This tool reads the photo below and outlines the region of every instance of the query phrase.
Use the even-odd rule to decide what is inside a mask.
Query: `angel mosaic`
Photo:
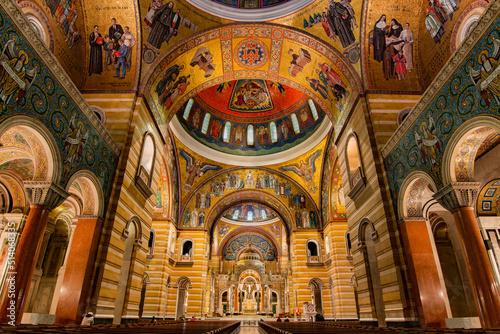
[[[480,52],[477,61],[481,68],[475,70],[470,63],[468,67],[470,76],[474,83],[477,90],[479,91],[482,98],[489,107],[491,103],[491,99],[495,99],[498,105],[500,102],[500,40],[495,35],[491,35],[490,40],[493,44],[493,49],[491,54],[485,49]]]
[[[209,170],[219,170],[223,167],[207,164],[203,164],[199,159],[195,161],[194,157],[186,152],[181,148],[179,151],[180,155],[186,160],[186,180],[184,184],[186,190],[192,187],[196,180]]]
[[[65,139],[64,144],[64,150],[67,153],[65,162],[71,164],[75,164],[79,162],[83,154],[83,150],[86,144],[89,137],[89,131],[84,131],[83,123],[76,120],[76,113],[70,119],[68,132]]]
[[[34,81],[38,71],[38,66],[36,63],[30,70],[26,67],[29,63],[29,58],[26,52],[21,49],[16,52],[14,45],[16,40],[15,37],[6,43],[2,50],[0,57],[0,103],[3,111],[7,111],[7,106],[13,99],[18,104],[21,102]]]
[[[417,130],[415,130],[414,135],[415,140],[420,151],[420,153],[425,165],[429,160],[433,166],[438,164],[437,157],[438,152],[441,150],[434,120],[429,114],[428,118],[428,122],[422,122],[419,128],[420,132]]]
[[[316,171],[315,162],[317,158],[321,155],[322,150],[320,149],[314,153],[307,158],[307,164],[302,159],[299,164],[295,164],[281,167],[278,169],[281,171],[291,171],[295,173],[302,178],[303,181],[307,183],[309,189],[312,193],[316,192],[318,188],[314,181],[314,174]]]

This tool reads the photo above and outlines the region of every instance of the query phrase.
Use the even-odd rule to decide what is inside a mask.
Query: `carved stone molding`
[[[52,210],[61,205],[64,201],[69,195],[64,189],[50,181],[23,181],[24,185],[27,195],[27,199],[31,205],[41,205],[46,207]]]
[[[13,23],[16,27],[19,34],[24,36],[53,75],[53,76],[61,85],[66,91],[69,98],[73,100],[78,107],[85,115],[89,121],[109,147],[117,156],[121,153],[118,146],[114,141],[109,133],[91,109],[74,83],[62,68],[55,56],[53,55],[31,25],[15,0],[2,0],[1,3],[2,8],[11,19]]]
[[[476,203],[480,189],[480,182],[452,182],[436,192],[433,196],[436,201],[449,211],[453,211],[461,207],[474,207]]]
[[[94,215],[83,215],[75,217],[78,219],[93,219],[98,220],[96,219],[101,219],[101,217]]]
[[[439,93],[443,86],[447,83],[462,64],[467,58],[479,40],[496,20],[500,9],[500,1],[491,1],[489,5],[479,20],[475,23],[473,27],[459,47],[453,54],[437,76],[405,119],[382,149],[382,155],[385,159],[393,149],[400,141],[421,114],[426,111],[428,106]]]
[[[404,217],[397,222],[400,224],[406,221],[425,221],[426,219],[424,217],[420,216],[412,217],[414,216],[408,217],[410,216],[406,216]]]

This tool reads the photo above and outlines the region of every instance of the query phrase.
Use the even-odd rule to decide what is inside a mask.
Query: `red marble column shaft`
[[[18,244],[13,263],[8,262],[11,259],[7,259],[7,279],[6,285],[2,294],[0,310],[0,323],[20,324],[24,312],[25,304],[29,291],[34,271],[39,254],[49,216],[51,209],[41,205],[31,205],[27,219]]]
[[[64,325],[69,324],[80,324],[83,314],[86,310],[87,300],[90,296],[90,291],[93,273],[102,226],[102,219],[90,219],[80,218],[78,220],[69,255],[67,260],[66,269],[56,310],[56,319],[55,323]]]
[[[485,329],[500,329],[500,289],[494,275],[483,240],[478,225],[474,212],[474,208],[470,207],[460,207],[452,212],[456,223],[461,242],[470,279],[482,326]]]
[[[405,221],[399,225],[405,248],[405,251],[409,267],[410,278],[416,293],[416,301],[420,324],[422,328],[431,327],[446,328],[445,319],[448,316],[446,308],[446,304],[443,296],[444,294],[439,276],[439,269],[436,264],[435,255],[432,246],[428,228],[426,221]]]
[[[234,310],[235,312],[239,312],[239,290],[240,289],[236,288],[235,293],[235,306]]]

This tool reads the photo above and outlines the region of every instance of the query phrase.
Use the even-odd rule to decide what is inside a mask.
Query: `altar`
[[[256,314],[257,310],[257,302],[254,300],[256,299],[245,299],[242,304],[242,305],[243,314]]]

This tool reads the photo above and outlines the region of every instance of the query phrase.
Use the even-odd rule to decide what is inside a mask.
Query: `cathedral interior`
[[[99,324],[125,324],[147,319],[234,319],[238,317],[289,318],[295,320],[351,321],[378,327],[461,328],[500,329],[500,167],[500,84],[500,2],[496,0],[402,0],[397,3],[369,0],[5,0],[0,3],[0,324],[79,324],[89,311]]]

